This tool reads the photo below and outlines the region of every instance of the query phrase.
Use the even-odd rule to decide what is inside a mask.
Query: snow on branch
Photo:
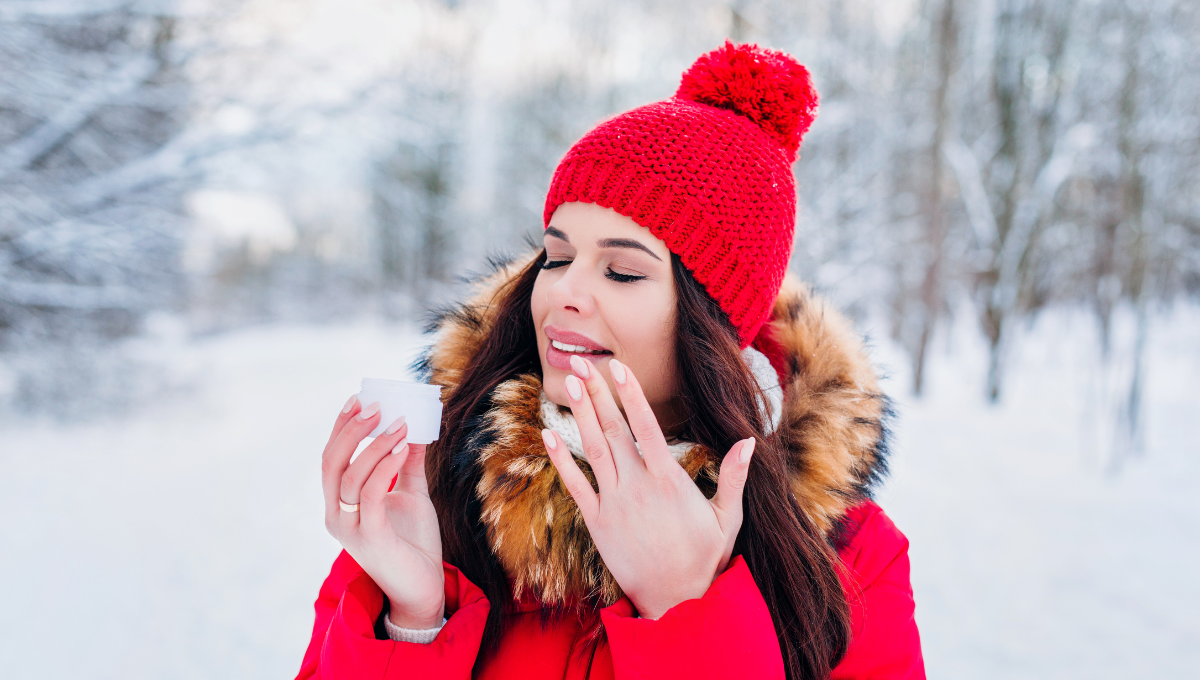
[[[146,304],[146,297],[134,289],[124,286],[89,286],[48,282],[6,281],[0,278],[0,300],[27,307],[42,307],[80,309],[124,309],[135,310],[144,308]]]
[[[998,307],[1002,309],[1008,309],[1015,304],[1018,294],[1021,261],[1025,256],[1039,220],[1044,218],[1058,191],[1073,173],[1078,155],[1093,143],[1092,128],[1084,122],[1075,125],[1056,141],[1051,156],[1037,173],[1031,191],[1018,202],[1010,231],[1007,235],[998,254],[999,266],[999,280],[992,294]]]
[[[974,154],[957,135],[946,140],[944,153],[955,174],[970,223],[978,244],[985,246],[997,241],[999,232],[995,216],[989,201],[980,166]]]
[[[119,69],[113,77],[87,88],[56,113],[24,137],[0,150],[0,180],[36,161],[87,122],[96,111],[119,96],[134,89],[156,70],[156,62],[148,57],[142,57],[134,60]]]

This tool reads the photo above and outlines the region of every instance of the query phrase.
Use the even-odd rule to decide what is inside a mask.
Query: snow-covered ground
[[[0,425],[0,577],[8,585],[0,596],[0,657],[5,678],[276,678],[294,675],[310,634],[312,601],[338,546],[323,530],[318,459],[335,414],[363,376],[402,377],[421,340],[412,327],[365,321],[343,325],[263,327],[189,342],[173,351],[172,368],[194,378],[195,393],[126,416],[68,425],[6,417]],[[888,382],[900,405],[894,471],[879,500],[912,541],[913,580],[927,665],[931,678],[1112,678],[1200,676],[1200,509],[1188,487],[1200,478],[1196,384],[1200,383],[1200,308],[1180,306],[1153,326],[1148,364],[1146,450],[1113,473],[1107,443],[1113,411],[1087,396],[1106,384],[1095,360],[1089,320],[1067,313],[1047,314],[1028,333],[1016,355],[1004,403],[992,408],[982,402],[983,349],[966,319],[937,344],[925,400],[908,398],[902,357],[888,344],[878,345],[874,357],[896,376]]]
[[[947,353],[934,358],[928,399],[918,402],[893,388],[901,405],[894,471],[879,500],[909,538],[918,619],[931,678],[1200,678],[1200,508],[1193,485],[1200,477],[1200,310],[1181,307],[1153,328],[1148,353],[1146,448],[1114,471],[1110,444],[1117,414],[1103,396],[1129,367],[1098,370],[1091,317],[1049,314],[1028,332],[1016,356],[1004,403],[991,409],[981,402],[985,356],[972,328],[960,326]],[[1118,327],[1118,348],[1132,345],[1130,323]],[[885,364],[901,365],[884,350]]]

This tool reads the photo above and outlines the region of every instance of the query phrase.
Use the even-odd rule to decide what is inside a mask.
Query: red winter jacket
[[[472,487],[496,558],[510,578],[525,585],[525,594],[495,654],[478,668],[478,677],[488,680],[584,678],[590,662],[592,678],[781,678],[784,669],[771,615],[743,559],[736,557],[702,597],[681,603],[656,620],[639,619],[600,560],[582,569],[569,567],[594,548],[587,533],[578,531],[578,509],[544,457],[539,375],[520,375],[495,387],[473,451],[457,452],[478,462],[478,477],[451,475],[452,459],[434,448],[426,466]],[[906,538],[864,493],[884,474],[889,407],[860,340],[844,317],[787,273],[768,322],[753,345],[769,359],[783,393],[775,435],[785,447],[793,497],[818,530],[829,536],[841,525],[857,528],[839,553],[853,628],[847,655],[831,676],[835,678],[924,678],[910,582]],[[471,678],[490,605],[480,590],[451,565],[445,565],[448,622],[431,645],[377,639],[374,630],[383,606],[383,593],[346,553],[341,554],[320,591],[313,635],[298,678]],[[493,303],[501,287],[540,254],[535,251],[484,280],[476,296],[440,320],[434,342],[423,361],[429,381],[454,391],[499,306]],[[599,611],[608,641],[593,652],[580,642],[579,622],[571,619],[542,628],[540,600],[593,591],[597,584],[614,604]],[[716,479],[721,458],[699,446],[679,460],[690,476]],[[505,550],[495,551],[495,536],[501,534]]]
[[[522,602],[509,624],[497,653],[481,667],[477,677],[483,680],[584,679],[591,661],[591,677],[597,680],[682,677],[691,680],[745,678],[783,678],[783,663],[774,627],[764,601],[742,557],[737,556],[701,598],[680,603],[657,620],[637,619],[627,597],[600,611],[608,640],[594,652],[580,642],[580,624],[573,618],[542,628],[537,602]],[[482,592],[451,565],[445,564],[447,623],[429,645],[378,639],[374,631],[385,601],[381,590],[347,553],[341,552],[319,593],[313,634],[297,678],[373,680],[435,678],[450,680],[471,678],[490,605]],[[908,541],[877,505],[868,501],[850,510],[847,516],[858,529],[839,554],[845,567],[841,576],[852,614],[852,638],[845,658],[831,675],[833,679],[856,678],[890,679],[925,678],[909,577]]]

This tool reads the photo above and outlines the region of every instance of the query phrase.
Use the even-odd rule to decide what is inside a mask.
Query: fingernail
[[[392,449],[391,454],[396,455],[400,454],[407,448],[408,444],[406,438],[399,440],[396,446]]]
[[[610,372],[615,382],[622,385],[626,384],[627,376],[625,367],[617,359],[612,359],[609,363]]]
[[[587,361],[576,355],[570,357],[570,363],[575,372],[581,377],[585,379],[589,377],[590,371]]]
[[[391,435],[398,431],[405,422],[405,416],[400,416],[386,429],[385,434]]]
[[[566,376],[565,384],[568,392],[572,399],[576,400],[580,400],[582,395],[582,384],[578,378],[573,375]]]
[[[544,442],[546,447],[551,450],[556,449],[556,442],[552,433],[550,429],[543,429],[541,433]]]
[[[352,395],[347,401],[343,409],[342,408],[342,413],[348,413],[353,407],[357,400],[357,395]]]
[[[379,402],[373,402],[362,410],[356,417],[362,421],[368,420],[379,412]]]
[[[743,446],[739,455],[741,464],[745,464],[748,463],[750,459],[756,444],[756,438],[748,438]]]

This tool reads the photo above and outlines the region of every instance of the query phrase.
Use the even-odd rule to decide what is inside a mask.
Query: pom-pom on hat
[[[749,45],[729,43],[700,57],[684,75],[674,98],[633,109],[603,122],[578,141],[562,159],[552,179],[544,211],[544,226],[548,226],[557,207],[566,202],[587,202],[610,208],[647,228],[676,254],[726,313],[738,332],[741,349],[751,344],[769,316],[790,259],[796,207],[795,186],[791,169],[803,136],[815,117],[818,99],[807,69],[785,53]]]

